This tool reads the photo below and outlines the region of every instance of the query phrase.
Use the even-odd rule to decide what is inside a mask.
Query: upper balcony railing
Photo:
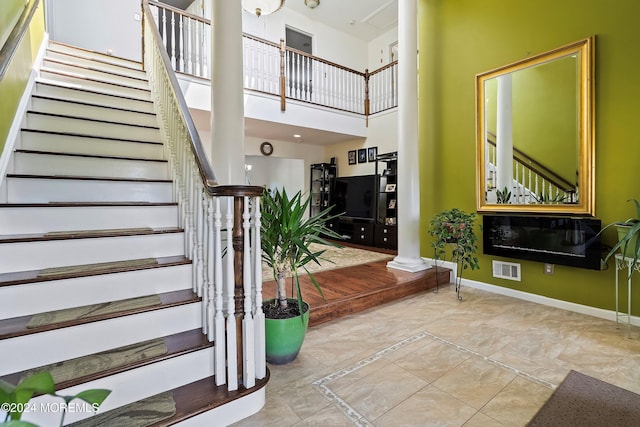
[[[354,70],[285,46],[284,41],[276,43],[248,34],[243,34],[244,88],[281,97],[281,110],[286,110],[286,100],[290,99],[368,116],[397,106],[397,60],[373,72]],[[149,4],[174,70],[181,73],[209,79],[211,75],[210,47],[211,33],[210,21],[156,1],[150,0]]]

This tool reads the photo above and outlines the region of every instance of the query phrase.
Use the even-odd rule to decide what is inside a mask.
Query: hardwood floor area
[[[314,277],[322,289],[325,299],[322,298],[309,278],[305,275],[300,276],[302,294],[304,299],[311,307],[309,326],[313,326],[371,308],[416,293],[435,288],[437,284],[441,285],[449,283],[450,269],[438,268],[437,277],[434,268],[415,273],[411,273],[385,267],[388,261],[378,261],[372,263],[353,266],[315,273]],[[266,299],[275,297],[275,282],[270,281],[263,284],[263,297]],[[371,250],[371,248],[359,248]]]

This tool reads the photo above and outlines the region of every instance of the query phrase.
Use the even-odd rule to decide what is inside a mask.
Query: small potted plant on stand
[[[470,268],[473,270],[479,267],[478,258],[475,256],[477,251],[477,237],[474,231],[474,224],[476,217],[476,213],[467,213],[456,208],[437,213],[431,220],[430,225],[429,234],[434,237],[432,244],[434,251],[434,257],[436,260],[443,259],[446,254],[446,246],[450,244],[451,248],[452,261],[457,264],[457,271],[455,287],[458,300],[462,300],[460,293],[460,289],[463,270]]]
[[[304,199],[300,191],[290,198],[285,191],[265,189],[262,200],[261,244],[263,261],[270,267],[277,285],[275,299],[263,301],[263,309],[265,316],[266,350],[267,362],[275,364],[287,364],[295,359],[302,345],[309,320],[309,305],[303,301],[300,288],[299,270],[306,272],[320,294],[324,298],[320,287],[310,271],[305,266],[310,262],[318,263],[325,251],[311,248],[312,243],[337,247],[342,247],[323,238],[341,239],[339,235],[325,225],[338,215],[330,215],[331,207],[315,215],[305,218],[310,200],[310,196]],[[286,284],[287,275],[291,278],[291,295],[296,297],[287,297]]]

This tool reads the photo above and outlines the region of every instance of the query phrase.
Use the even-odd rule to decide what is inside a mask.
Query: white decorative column
[[[497,77],[497,101],[496,146],[496,184],[497,190],[502,191],[506,186],[513,194],[513,146],[512,123],[512,78],[510,74]]]
[[[212,164],[219,184],[230,185],[236,185],[243,184],[245,180],[244,121],[244,95],[243,80],[242,7],[240,1],[212,0],[211,65],[212,74],[211,83],[212,108],[211,123]]]
[[[398,212],[397,218],[398,236],[398,256],[388,263],[387,267],[406,271],[415,272],[430,268],[420,257],[420,195],[418,149],[418,91],[417,0],[399,0],[398,13],[398,45],[399,49],[398,78]]]

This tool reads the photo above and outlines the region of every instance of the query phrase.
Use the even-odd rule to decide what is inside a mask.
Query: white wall
[[[371,147],[376,147],[379,154],[397,151],[397,110],[394,109],[387,112],[378,114],[369,118],[368,137],[365,139],[356,139],[343,143],[331,145],[325,147],[325,158],[336,157],[336,163],[338,166],[338,176],[350,176],[375,174],[375,162],[357,163],[354,165],[348,165],[348,152],[352,150],[367,149]]]
[[[141,0],[48,0],[47,9],[50,39],[103,53],[111,52],[113,55],[141,62],[142,49],[141,44],[141,21],[135,20],[134,15],[141,16]]]
[[[398,41],[398,32],[397,27],[371,41],[368,46],[368,65],[369,71],[373,71],[389,63],[390,63],[390,46]]]
[[[296,159],[259,156],[246,156],[246,164],[251,166],[251,170],[246,173],[246,184],[271,188],[285,189],[290,197],[300,191],[305,192],[303,183],[300,177],[304,176],[305,168],[305,162],[301,159]]]
[[[292,181],[298,182],[305,193],[309,191],[310,173],[310,165],[315,163],[328,162],[329,158],[326,157],[324,147],[320,146],[301,143],[293,143],[282,141],[269,140],[272,144],[274,148],[274,153],[267,158],[275,159],[279,158],[292,159],[298,159],[303,161],[303,167],[301,173],[298,169],[287,171]],[[267,157],[260,154],[260,144],[266,140],[258,138],[245,137],[245,152],[246,156],[250,156]]]
[[[243,12],[243,27],[244,31],[277,43],[285,37],[285,29],[287,25],[294,29],[312,36],[313,40],[313,55],[356,70],[364,72],[367,66],[367,43],[350,35],[339,32],[332,28],[314,21],[303,15],[287,9],[282,9],[276,13],[258,18],[247,12]]]

